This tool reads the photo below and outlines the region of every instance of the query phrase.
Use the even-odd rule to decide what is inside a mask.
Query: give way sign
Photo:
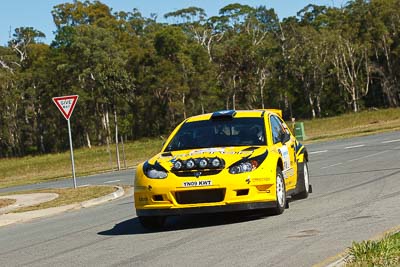
[[[74,109],[74,108],[79,96],[77,95],[72,95],[68,96],[64,96],[51,98],[61,112],[67,121],[70,117]]]

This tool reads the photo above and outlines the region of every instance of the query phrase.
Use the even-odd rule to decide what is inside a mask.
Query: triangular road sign
[[[52,98],[53,101],[61,112],[65,118],[65,119],[69,120],[70,117],[74,109],[74,108],[79,96],[77,95],[70,95],[72,96],[68,96],[56,97]]]

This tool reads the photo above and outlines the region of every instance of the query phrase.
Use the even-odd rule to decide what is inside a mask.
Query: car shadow
[[[222,213],[198,215],[172,216],[167,218],[165,225],[162,229],[149,230],[141,226],[138,218],[136,217],[118,223],[111,229],[99,232],[98,235],[110,236],[131,235],[145,234],[159,232],[164,232],[198,228],[211,227],[230,224],[243,223],[251,221],[263,219],[271,214],[265,211],[252,212],[248,211],[242,211],[240,212]]]

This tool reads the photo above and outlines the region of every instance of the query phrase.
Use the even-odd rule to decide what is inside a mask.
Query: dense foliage
[[[187,116],[221,109],[282,108],[286,117],[321,117],[373,107],[398,107],[400,102],[400,0],[353,0],[342,8],[308,5],[294,17],[279,19],[273,9],[236,4],[227,5],[221,9],[218,16],[208,17],[202,8],[192,7],[165,14],[166,23],[158,23],[155,16],[145,19],[136,8],[130,12],[114,12],[106,5],[98,1],[76,1],[55,6],[52,12],[57,31],[50,46],[41,42],[44,33],[29,27],[17,28],[7,46],[0,46],[0,157],[15,156],[64,150],[69,146],[66,123],[50,99],[55,96],[78,94],[80,97],[72,118],[72,123],[75,146],[110,143],[117,122],[120,135],[127,139],[166,134]]]

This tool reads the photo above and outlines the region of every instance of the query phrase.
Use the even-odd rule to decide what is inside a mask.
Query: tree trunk
[[[182,97],[183,111],[184,119],[186,119],[187,118],[185,106],[185,93],[183,93]]]
[[[312,114],[312,118],[315,119],[316,117],[316,113],[314,107],[314,101],[310,93],[308,93],[308,97],[311,109]]]
[[[114,170],[112,160],[111,152],[110,147],[110,138],[109,140],[110,132],[109,125],[108,110],[104,108],[104,105],[102,105],[103,107],[103,118],[102,120],[104,129],[106,133],[106,140],[107,148],[107,152],[109,156],[109,160],[110,168],[113,172]]]
[[[263,86],[260,86],[260,90],[261,100],[261,104],[263,110],[265,108],[264,103],[264,97],[263,90]]]
[[[118,128],[117,117],[117,113],[115,107],[114,108],[114,115],[115,131],[115,135],[116,151],[116,155],[118,171],[122,170],[121,169],[120,160],[119,150],[118,139]]]
[[[359,111],[358,110],[357,100],[355,88],[353,86],[352,91],[352,98],[353,110],[355,113]]]
[[[91,148],[91,143],[89,134],[86,130],[85,136],[86,134],[86,139],[88,148]]]

